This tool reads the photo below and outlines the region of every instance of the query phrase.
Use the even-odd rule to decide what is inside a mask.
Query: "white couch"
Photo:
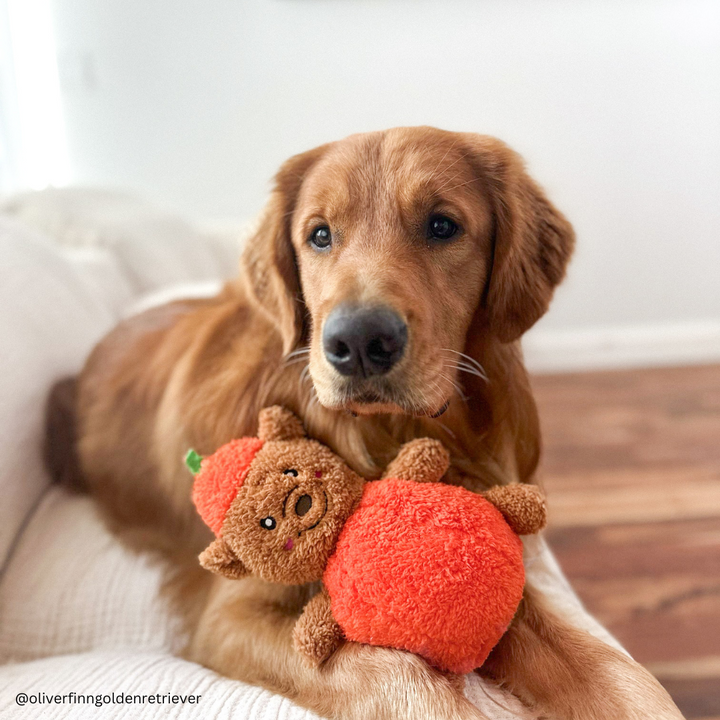
[[[78,371],[93,344],[144,296],[173,283],[198,283],[232,275],[237,261],[238,243],[217,233],[209,233],[124,195],[68,189],[29,194],[0,203],[0,433],[2,452],[0,459],[0,652],[0,718],[155,718],[255,718],[265,720],[299,720],[317,717],[268,691],[227,679],[174,656],[182,641],[180,626],[159,596],[160,570],[145,557],[128,552],[106,531],[90,499],[51,485],[41,463],[42,419],[46,394],[54,381]],[[582,626],[612,642],[606,632],[584,612],[543,543],[537,543],[526,550],[529,578],[551,595],[561,610]],[[69,703],[17,705],[17,693],[67,695],[71,692],[98,695],[111,693],[201,695],[197,704],[86,705]],[[493,719],[515,718],[516,701],[471,675],[466,693]]]

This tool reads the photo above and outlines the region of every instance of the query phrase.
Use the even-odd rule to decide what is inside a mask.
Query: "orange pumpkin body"
[[[510,623],[522,598],[524,579],[521,541],[490,502],[466,489],[441,483],[419,483],[397,479],[388,479],[367,483],[360,503],[346,523],[322,577],[331,599],[332,612],[348,640],[407,650],[425,657],[432,665],[457,673],[465,673],[481,666]]]

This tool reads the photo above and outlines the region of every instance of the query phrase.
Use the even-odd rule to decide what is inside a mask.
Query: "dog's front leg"
[[[214,584],[207,604],[193,635],[188,652],[189,658],[227,676],[265,687],[282,694],[325,717],[341,720],[487,720],[485,716],[467,700],[456,682],[431,668],[421,659],[409,653],[351,643],[344,644],[319,668],[309,668],[292,646],[292,632],[304,600],[299,588],[275,586],[252,579],[236,581],[213,577]]]
[[[650,673],[626,655],[584,631],[570,625],[553,613],[536,592],[528,589],[512,625],[479,672],[512,692],[529,706],[554,720],[682,720],[682,715],[664,689]]]

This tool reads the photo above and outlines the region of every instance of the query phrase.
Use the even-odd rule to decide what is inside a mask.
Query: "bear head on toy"
[[[202,554],[201,563],[207,568],[233,579],[253,574],[271,582],[298,584],[320,580],[341,529],[361,496],[365,481],[348,467],[346,463],[323,444],[307,438],[300,420],[287,410],[275,405],[260,412],[258,438],[243,438],[229,443],[204,460],[194,486],[193,497],[202,517],[218,537]]]

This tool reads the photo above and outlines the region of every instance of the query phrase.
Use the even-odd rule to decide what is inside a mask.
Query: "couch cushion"
[[[234,276],[237,272],[242,225],[232,225],[226,229],[212,230],[200,227],[189,220],[123,192],[93,188],[67,187],[18,194],[0,202],[0,211],[52,238],[62,247],[101,250],[112,256],[115,264],[136,294],[147,292],[170,283],[193,282]]]
[[[127,551],[106,529],[90,499],[56,487],[46,493],[21,536],[0,584],[0,663],[12,663],[0,669],[0,701],[20,717],[38,718],[38,706],[16,707],[12,700],[18,692],[66,693],[71,691],[97,693],[118,692],[203,693],[200,716],[196,705],[164,706],[162,717],[232,717],[295,720],[310,720],[314,715],[269,692],[220,677],[198,666],[170,656],[183,646],[182,629],[161,597],[162,567],[148,556]],[[515,720],[518,701],[472,674],[468,676],[466,695],[493,720]],[[89,710],[69,705],[43,707],[43,717],[138,717],[138,712],[128,712],[127,706],[110,706]],[[156,717],[161,708],[143,707],[143,717]]]
[[[0,357],[0,439],[2,443],[0,486],[4,500],[0,505],[0,570],[7,557],[12,541],[48,481],[41,464],[42,420],[47,395],[54,381],[78,371],[95,342],[118,321],[137,297],[167,284],[214,280],[235,274],[238,255],[237,229],[220,232],[202,231],[193,224],[120,192],[73,188],[50,189],[21,194],[0,201],[0,255],[3,269],[0,284],[0,335],[3,339]]]
[[[207,669],[162,652],[132,652],[127,651],[103,651],[56,657],[0,668],[0,716],[20,720],[35,720],[40,717],[56,720],[73,719],[111,720],[123,718],[190,720],[209,718],[216,720],[316,720],[316,715],[295,705],[285,698],[262,689],[222,677]],[[112,704],[93,705],[83,704],[28,704],[20,707],[15,700],[18,693],[56,695],[68,695],[72,693],[97,696],[115,694],[200,696],[195,703],[173,704],[168,703]]]
[[[128,301],[131,296],[121,277],[106,274],[101,282],[92,283],[93,270],[70,260],[57,247],[41,236],[6,219],[0,218],[0,256],[2,260],[2,275],[0,283],[0,336],[3,340],[0,355],[0,435],[2,458],[0,465],[0,490],[3,500],[0,504],[0,568],[4,564],[15,536],[48,483],[41,459],[43,416],[47,394],[54,381],[78,371],[85,357],[95,343],[116,321],[113,309],[103,296],[121,297]],[[97,264],[98,271],[108,270]]]
[[[108,532],[89,496],[73,494],[59,487],[53,487],[46,492],[22,533],[0,583],[0,663],[33,660],[52,655],[78,653],[100,648],[138,648],[154,650],[177,650],[183,641],[178,628],[160,596],[161,570],[149,555],[129,552]]]

